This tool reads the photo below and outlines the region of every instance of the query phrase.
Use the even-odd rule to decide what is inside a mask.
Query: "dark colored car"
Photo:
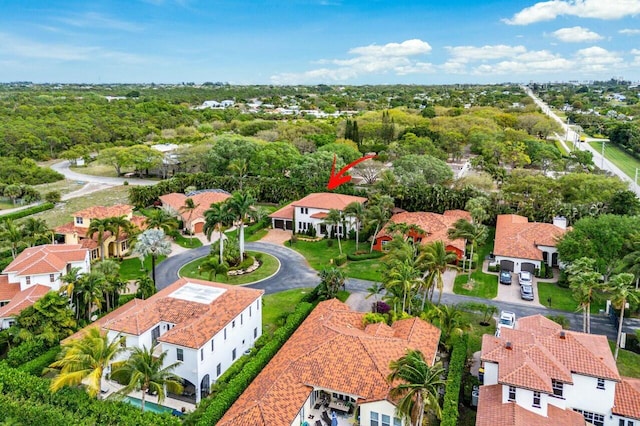
[[[500,271],[499,280],[500,284],[504,284],[509,285],[512,283],[512,279],[510,271],[506,270],[502,270]]]
[[[521,297],[523,300],[534,301],[533,286],[524,284],[520,287]]]

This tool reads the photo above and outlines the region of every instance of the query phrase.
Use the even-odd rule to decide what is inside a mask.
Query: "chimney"
[[[566,338],[566,334],[564,330],[562,331],[560,331],[559,337],[564,340]]]
[[[505,345],[505,349],[510,350],[512,350],[512,343],[509,341],[507,341]]]
[[[567,225],[567,220],[565,217],[561,216],[555,216],[553,219],[553,225],[557,227],[562,229],[566,229]]]

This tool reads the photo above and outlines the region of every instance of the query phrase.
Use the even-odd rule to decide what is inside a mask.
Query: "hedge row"
[[[387,253],[376,251],[372,251],[371,253],[351,254],[347,254],[347,259],[350,261],[359,261],[363,260],[376,259],[384,256]]]
[[[31,207],[15,212],[0,216],[0,220],[8,220],[6,219],[14,220],[29,216],[34,214],[48,210],[53,209],[55,205],[52,203],[49,202]]]
[[[192,416],[196,420],[198,425],[212,425],[217,423],[255,378],[265,367],[313,309],[313,304],[303,302],[298,305],[295,310],[288,316],[284,326],[275,331],[271,340],[261,349],[243,366],[242,370],[231,379],[228,384],[206,403],[206,407],[200,406]]]
[[[0,404],[3,408],[0,412],[0,418],[16,417],[22,424],[57,425],[157,425],[166,426],[181,425],[180,420],[168,414],[157,414],[150,412],[143,412],[138,408],[124,402],[106,400],[102,401],[90,398],[82,388],[64,388],[58,392],[52,394],[49,389],[50,380],[33,376],[23,371],[9,367],[5,362],[0,362],[0,386],[2,397]]]
[[[61,349],[61,346],[55,346],[43,354],[17,367],[18,370],[28,373],[35,376],[41,376],[45,368],[49,367],[50,364],[54,362],[57,356]]]
[[[457,339],[454,343],[450,361],[446,384],[446,389],[444,397],[441,426],[456,426],[458,418],[459,400],[461,384],[467,357],[468,335],[464,334]]]
[[[49,348],[45,345],[44,341],[37,339],[39,340],[34,340],[26,341],[8,351],[7,356],[7,364],[11,367],[17,367],[26,362],[33,360],[46,352]]]

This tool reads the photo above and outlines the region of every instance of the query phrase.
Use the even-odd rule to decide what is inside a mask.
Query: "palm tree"
[[[132,251],[133,254],[139,256],[142,262],[148,256],[150,255],[152,260],[152,278],[155,286],[156,282],[155,269],[156,261],[158,256],[167,255],[171,253],[171,244],[166,239],[165,232],[161,229],[148,229],[139,235],[138,239]]]
[[[233,174],[238,176],[239,186],[239,191],[242,191],[243,185],[243,180],[246,176],[248,167],[247,162],[244,158],[237,158],[230,161],[228,166],[228,170]]]
[[[443,275],[446,270],[453,267],[451,264],[457,260],[457,254],[447,251],[443,241],[437,240],[425,245],[421,249],[421,253],[416,263],[423,265],[426,270],[429,271],[431,284],[430,289],[430,301],[433,297],[433,292],[436,287],[439,291],[438,304],[440,303],[443,287]],[[423,310],[424,308],[425,299],[423,299]]]
[[[51,381],[50,388],[52,392],[56,392],[66,386],[76,386],[82,383],[86,378],[87,391],[91,397],[96,397],[100,391],[105,368],[124,348],[123,344],[126,337],[119,337],[110,342],[106,333],[101,333],[98,327],[91,327],[82,338],[70,341],[64,345],[57,361],[51,364],[50,368],[59,370],[58,375]]]
[[[23,189],[19,185],[13,184],[9,184],[11,185],[8,185],[4,188],[3,195],[12,199],[13,204],[15,205],[17,200],[23,193]]]
[[[25,219],[22,225],[22,232],[25,239],[29,241],[29,246],[32,247],[44,241],[53,243],[53,238],[54,234],[48,226],[44,219],[37,219],[30,217]]]
[[[469,323],[463,319],[462,311],[455,306],[443,305],[435,306],[428,312],[427,317],[439,327],[441,331],[441,341],[445,348],[450,349],[453,338],[462,335],[465,329],[469,328]]]
[[[344,213],[347,217],[351,217],[355,220],[356,244],[356,252],[360,251],[359,250],[359,236],[360,228],[362,224],[365,219],[365,209],[363,204],[359,202],[355,201],[346,206],[344,209]]]
[[[208,273],[209,280],[213,279],[211,278],[217,279],[217,275],[221,274],[225,277],[228,271],[228,265],[224,262],[219,262],[218,259],[211,257],[204,261],[198,268],[201,273]]]
[[[240,259],[243,260],[245,251],[244,246],[244,223],[247,219],[255,203],[255,199],[249,194],[245,192],[235,192],[231,198],[227,199],[225,203],[234,216],[239,222],[239,239]]]
[[[167,211],[163,209],[155,209],[148,212],[145,222],[148,228],[157,229],[161,229],[168,235],[177,229],[179,225],[178,221],[172,214]]]
[[[106,304],[106,310],[110,311],[113,303],[114,307],[116,303],[116,297],[121,286],[121,282],[119,274],[120,268],[120,264],[112,259],[107,259],[97,263],[93,267],[93,271],[102,273],[105,278],[105,284],[103,288]]]
[[[440,366],[429,366],[421,352],[417,350],[407,350],[406,354],[401,358],[390,363],[391,372],[387,378],[389,383],[394,386],[389,393],[392,398],[399,398],[396,411],[410,425],[423,425],[423,418],[426,410],[433,411],[439,419],[441,415],[441,408],[439,402],[439,388],[444,385],[443,377],[444,371]]]
[[[141,276],[136,280],[137,288],[136,297],[143,299],[147,299],[157,292],[156,288],[153,281],[147,274]]]
[[[420,271],[416,268],[414,263],[408,259],[403,262],[396,262],[387,273],[385,284],[385,289],[396,288],[401,289],[403,296],[402,311],[406,312],[407,301],[411,302],[415,290],[422,285],[422,281],[420,277]]]
[[[382,293],[384,289],[384,286],[380,283],[375,282],[377,283],[373,283],[370,287],[367,288],[368,295],[364,298],[367,299],[373,296],[374,298],[374,312],[377,312],[378,304],[378,295]]]
[[[622,329],[624,314],[627,303],[636,303],[640,302],[640,292],[631,287],[634,278],[633,274],[627,273],[622,273],[612,277],[607,286],[607,291],[611,296],[613,305],[616,309],[620,309],[620,314],[616,344],[616,348],[614,357],[617,361],[621,341]]]
[[[146,393],[149,391],[157,395],[160,404],[165,400],[167,390],[178,394],[182,393],[183,388],[180,378],[172,372],[181,362],[177,362],[163,367],[167,352],[165,351],[158,355],[153,354],[153,349],[149,350],[144,345],[143,348],[133,347],[131,355],[127,361],[112,371],[111,376],[116,379],[128,382],[128,384],[117,393],[125,395],[135,390],[139,389],[142,395],[141,400],[141,409],[144,411]]]
[[[335,298],[337,294],[341,287],[345,288],[344,287],[345,283],[345,277],[342,271],[334,267],[330,267],[322,270],[319,274],[320,278],[321,278],[319,295],[325,300]]]
[[[17,255],[21,248],[25,247],[23,230],[11,219],[5,219],[0,221],[0,240],[7,242],[10,246],[13,259],[15,259]]]
[[[121,232],[127,235],[128,239],[129,238],[133,237],[137,229],[135,225],[130,222],[127,217],[123,215],[124,216],[111,217],[110,221],[116,240],[116,249],[115,253],[118,257],[122,256],[121,245],[117,243]]]
[[[106,278],[100,271],[92,271],[88,273],[81,275],[73,286],[73,289],[76,301],[76,313],[77,319],[83,318],[89,321],[91,317],[92,309],[95,305],[100,309],[102,305],[102,298],[106,283]]]
[[[89,238],[93,238],[95,234],[98,246],[100,248],[101,260],[104,260],[105,256],[105,250],[103,245],[105,238],[105,234],[108,232],[114,233],[114,228],[111,221],[111,218],[106,218],[102,219],[92,218],[90,222],[89,226],[85,235]]]
[[[574,298],[578,303],[583,312],[583,332],[590,333],[590,307],[595,297],[596,290],[602,290],[602,285],[599,284],[601,275],[595,270],[596,260],[584,257],[573,262],[567,267],[565,271],[568,275],[568,279]]]
[[[189,231],[189,235],[192,236],[192,224],[191,222],[193,213],[201,204],[196,204],[192,198],[186,198],[184,204],[179,211],[182,213],[189,213],[188,218],[188,223],[187,227]],[[192,237],[190,240],[190,245],[192,245]]]
[[[73,267],[64,275],[60,277],[61,281],[63,284],[60,288],[60,293],[63,294],[64,293],[69,298],[71,306],[75,306],[74,301],[75,287],[81,275],[80,272],[81,268],[77,267]]]
[[[488,231],[486,226],[479,223],[478,224],[472,223],[464,219],[459,219],[454,223],[453,228],[449,229],[448,234],[449,238],[454,239],[462,238],[471,244],[470,262],[468,272],[468,282],[471,283],[471,271],[473,260],[474,248],[476,244],[483,245],[488,235]]]
[[[335,226],[336,235],[338,240],[339,253],[342,255],[342,250],[341,246],[340,233],[338,227],[342,222],[342,215],[340,211],[336,209],[330,209],[325,218],[323,222],[331,227],[332,232]],[[329,236],[331,233],[329,231]]]
[[[389,220],[390,216],[390,211],[384,205],[378,204],[373,205],[369,205],[366,211],[365,216],[365,221],[368,226],[375,226],[375,230],[373,234],[371,243],[370,248],[370,252],[372,252],[376,237],[381,227]]]
[[[208,210],[205,211],[205,222],[203,230],[210,242],[211,240],[211,236],[214,230],[219,230],[219,263],[224,263],[223,254],[224,250],[223,243],[224,238],[223,233],[223,227],[232,222],[234,217],[234,215],[225,203],[213,203]]]

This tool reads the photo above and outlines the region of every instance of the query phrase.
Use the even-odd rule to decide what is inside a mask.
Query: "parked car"
[[[512,312],[506,311],[501,311],[500,314],[495,335],[499,337],[501,328],[505,328],[514,329],[516,322],[516,314]]]
[[[519,284],[522,285],[532,285],[533,283],[533,278],[531,273],[527,271],[521,271],[519,274]]]
[[[520,287],[521,298],[524,300],[532,301],[534,300],[533,287],[532,285],[524,284]]]
[[[503,284],[510,285],[512,282],[511,272],[507,270],[502,270],[500,271],[499,280],[500,284]]]

